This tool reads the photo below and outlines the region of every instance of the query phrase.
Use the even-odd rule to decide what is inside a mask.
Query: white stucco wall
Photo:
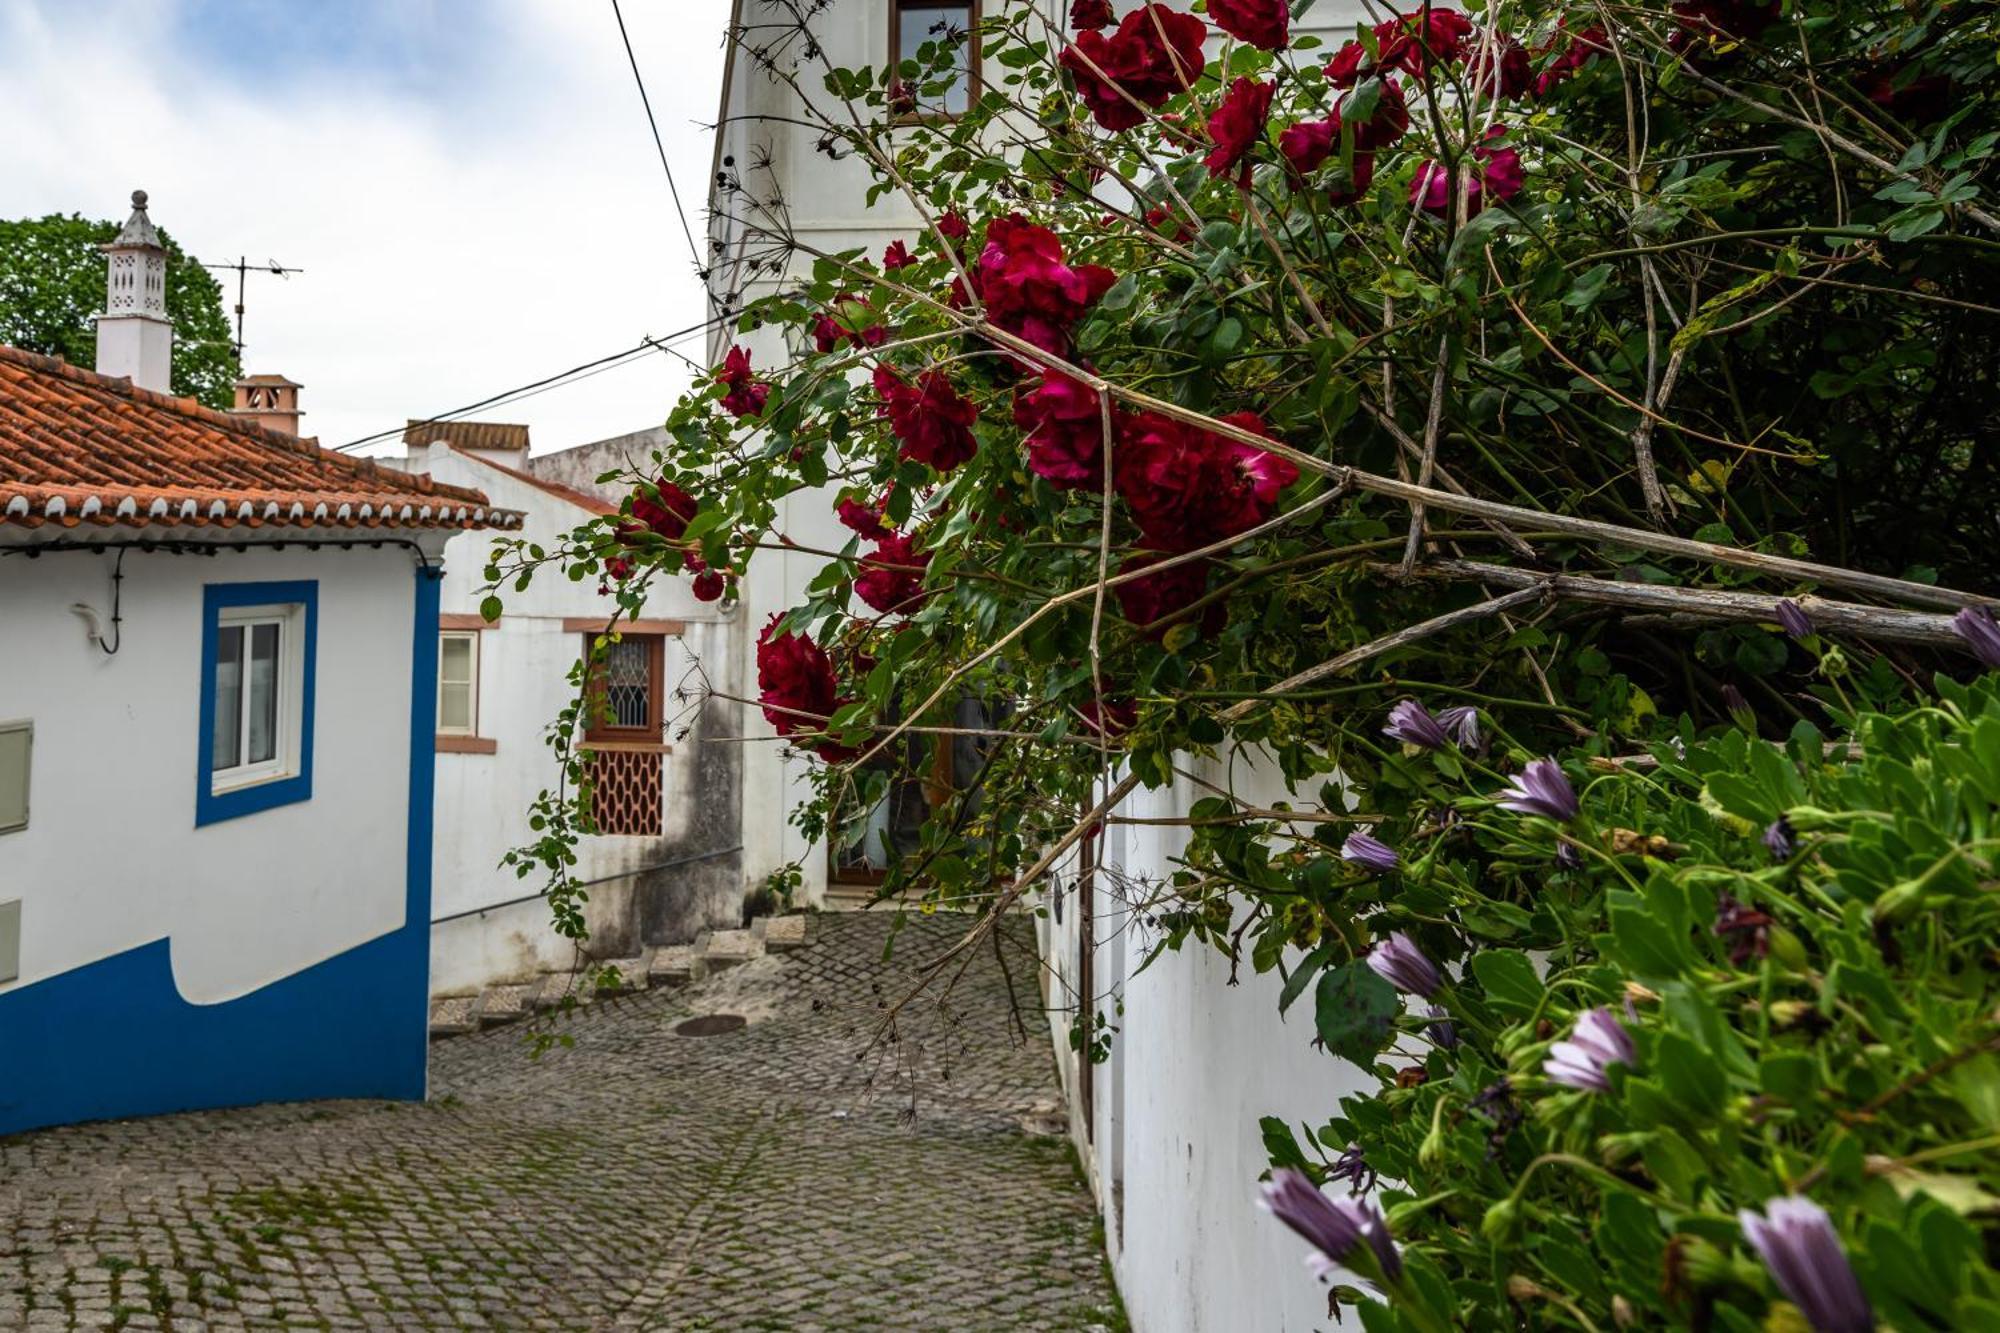
[[[293,547],[201,556],[128,551],[123,563],[122,638],[113,657],[88,641],[72,603],[94,606],[109,629],[112,554],[0,554],[0,719],[34,721],[30,825],[0,838],[0,900],[22,900],[19,987],[169,937],[176,984],[185,1000],[204,1005],[235,998],[397,928],[404,920],[414,554],[404,549],[305,550]],[[195,827],[204,583],[317,580],[318,606],[315,747],[310,800]]]
[[[1073,1131],[1103,1212],[1115,1273],[1136,1333],[1291,1333],[1327,1329],[1326,1294],[1304,1268],[1305,1245],[1256,1206],[1259,1176],[1268,1168],[1257,1121],[1267,1114],[1316,1128],[1337,1111],[1340,1097],[1374,1085],[1360,1070],[1314,1049],[1310,996],[1280,1019],[1278,974],[1257,975],[1245,959],[1230,987],[1228,962],[1211,948],[1190,942],[1128,981],[1157,939],[1119,879],[1163,880],[1186,841],[1184,828],[1112,824],[1104,834],[1101,856],[1112,872],[1095,876],[1095,990],[1098,1011],[1117,1027],[1108,1062],[1090,1067],[1068,1050],[1076,994],[1078,919],[1073,882],[1060,925],[1049,911],[1043,920],[1052,1038],[1075,1109],[1079,1077],[1094,1079],[1094,1133],[1073,1116]],[[1199,793],[1184,778],[1168,789],[1135,792],[1120,812],[1144,818],[1183,814]],[[1238,762],[1233,777],[1239,795],[1265,802],[1285,795],[1274,774]]]
[[[521,879],[500,858],[536,836],[527,824],[531,802],[560,777],[556,761],[543,740],[546,729],[575,696],[568,674],[582,655],[583,633],[563,627],[566,619],[610,615],[616,600],[599,593],[597,580],[572,581],[556,570],[543,570],[524,591],[504,590],[505,612],[496,626],[480,631],[478,737],[495,742],[494,754],[438,752],[433,907],[432,990],[442,995],[575,964],[576,946],[553,930],[545,901],[512,902],[542,889],[546,876],[538,870]],[[596,882],[587,915],[595,935],[611,943],[610,919],[624,909],[633,887],[631,873],[680,855],[725,848],[737,841],[731,820],[708,820],[695,798],[692,745],[678,743],[664,759],[664,824],[657,837],[598,835],[580,841],[574,876]],[[522,538],[552,549],[592,512],[464,453],[435,446],[417,449],[405,465],[445,483],[480,489],[498,506],[523,512]],[[661,577],[645,602],[643,618],[682,622],[686,633],[666,639],[663,681],[669,693],[689,680],[697,665],[726,682],[735,679],[737,617],[693,598],[687,579]],[[494,534],[466,533],[447,544],[441,614],[477,615]],[[680,706],[669,697],[664,706],[670,720]]]

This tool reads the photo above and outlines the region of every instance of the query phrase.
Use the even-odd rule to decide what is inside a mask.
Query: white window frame
[[[250,648],[253,626],[274,624],[277,628],[277,655],[274,753],[270,760],[240,763],[226,768],[215,766],[213,759],[214,734],[203,739],[211,753],[211,794],[217,795],[299,775],[302,727],[304,604],[293,603],[259,606],[222,608],[217,615],[217,642],[223,629],[242,627],[244,643],[238,703],[239,753],[247,753],[252,692],[249,681]],[[211,664],[211,688],[219,689],[219,662]],[[212,704],[219,711],[220,698]]]
[[[479,735],[480,679],[481,667],[481,630],[441,630],[439,637],[438,682],[436,734],[444,736],[475,737]],[[444,642],[463,639],[470,644],[470,679],[465,682],[449,682],[454,685],[465,684],[468,691],[468,710],[469,725],[461,729],[445,725],[444,693],[447,682],[444,673]]]

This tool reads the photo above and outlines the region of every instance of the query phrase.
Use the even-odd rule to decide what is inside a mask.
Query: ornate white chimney
[[[102,374],[128,378],[135,386],[163,393],[171,393],[172,328],[165,306],[166,251],[148,215],[146,191],[132,192],[133,212],[114,241],[103,247],[108,259],[106,310],[97,317],[96,370]]]

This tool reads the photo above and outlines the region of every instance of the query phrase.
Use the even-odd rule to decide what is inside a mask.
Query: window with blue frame
[[[311,798],[316,640],[317,585],[316,581],[210,584],[204,588],[201,689],[200,748],[196,824],[204,825]]]

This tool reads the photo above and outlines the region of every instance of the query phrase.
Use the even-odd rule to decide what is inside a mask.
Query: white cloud
[[[486,0],[429,6],[457,27],[416,35],[395,24],[370,49],[318,59],[270,47],[295,68],[259,69],[254,41],[221,57],[211,43],[230,6],[205,0],[0,0],[0,123],[14,128],[0,143],[0,217],[74,212],[121,219],[130,189],[148,189],[155,220],[202,259],[276,259],[307,271],[292,279],[250,278],[246,370],[284,373],[304,384],[305,429],[330,445],[461,405],[703,320],[702,290],[669,197],[608,0]],[[718,92],[728,0],[624,0],[625,15],[696,238],[700,236]],[[538,451],[656,424],[692,374],[685,364],[657,356],[484,415],[530,422]],[[382,45],[436,40],[437,44],[384,64]],[[201,43],[188,35],[191,8],[201,8]],[[356,23],[371,21],[373,5],[349,2]],[[700,361],[699,338],[682,348]]]

